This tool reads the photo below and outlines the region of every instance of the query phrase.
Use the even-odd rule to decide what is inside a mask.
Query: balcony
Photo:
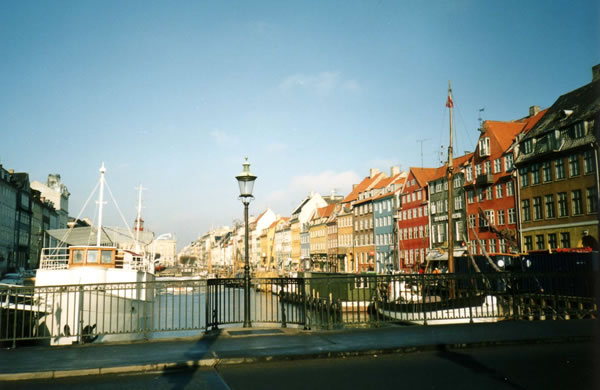
[[[493,184],[494,179],[493,178],[493,174],[489,173],[485,174],[484,174],[477,176],[476,183],[477,186],[483,186]]]

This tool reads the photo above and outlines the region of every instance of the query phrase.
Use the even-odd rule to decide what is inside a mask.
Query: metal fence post
[[[422,305],[423,321],[423,325],[427,325],[427,314],[425,308],[425,290],[426,292],[425,285],[425,273],[421,274],[421,281],[422,279],[421,286],[421,295]]]
[[[307,304],[306,291],[306,287],[305,278],[300,279],[301,285],[301,295],[300,297],[302,302],[303,310],[302,314],[303,318],[304,330],[309,330],[310,328],[308,327],[307,320]]]
[[[78,321],[77,338],[77,342],[81,344],[82,342],[82,337],[84,309],[84,286],[80,285],[78,289]]]
[[[284,289],[285,287],[285,283],[284,279],[281,279],[281,288],[279,294],[279,299],[281,304],[282,316],[282,328],[286,328],[287,327],[286,320],[286,315],[284,299],[285,297]]]

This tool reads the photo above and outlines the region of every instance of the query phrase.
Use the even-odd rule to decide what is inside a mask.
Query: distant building
[[[61,181],[61,176],[58,174],[50,174],[49,173],[46,184],[36,181],[31,182],[31,188],[40,192],[41,193],[41,197],[51,202],[57,212],[58,216],[57,224],[56,228],[62,229],[67,227],[69,208],[69,198],[70,194],[67,189],[67,188]]]

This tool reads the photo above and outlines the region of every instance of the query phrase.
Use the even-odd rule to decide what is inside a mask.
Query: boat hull
[[[404,302],[400,303],[392,302],[376,302],[376,309],[378,314],[392,320],[404,323],[415,324],[439,325],[450,324],[488,322],[496,322],[502,320],[504,317],[499,309],[497,298],[490,295],[440,301],[432,300],[428,302]]]

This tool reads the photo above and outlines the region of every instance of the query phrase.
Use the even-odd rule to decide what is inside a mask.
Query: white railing
[[[40,269],[53,270],[68,269],[69,256],[68,252],[66,248],[43,248],[42,250],[40,262]]]

